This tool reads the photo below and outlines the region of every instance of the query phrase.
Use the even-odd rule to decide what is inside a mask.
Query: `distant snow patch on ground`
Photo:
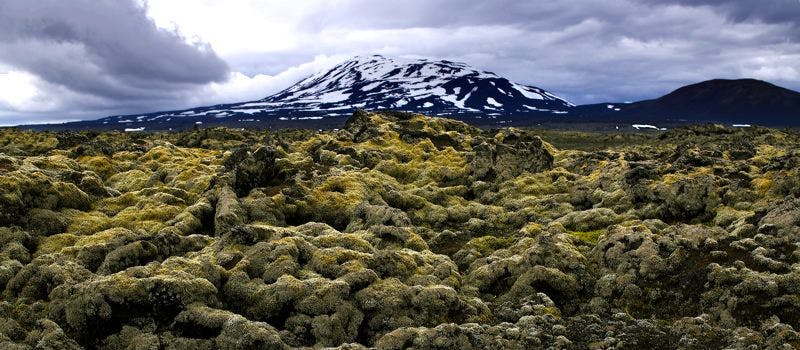
[[[435,105],[431,102],[425,102],[423,105],[424,108],[429,108],[434,106]]]
[[[638,130],[647,129],[664,131],[668,129],[665,128],[659,128],[653,125],[643,124],[633,124],[632,127]]]
[[[127,132],[140,132],[145,130],[145,127],[140,127],[138,128],[125,128],[124,131]]]
[[[269,110],[263,110],[245,109],[233,109],[229,111],[235,113],[249,114],[251,115],[259,112],[266,111],[271,111]]]
[[[749,124],[732,124],[732,127],[743,128],[748,128],[752,126]]]

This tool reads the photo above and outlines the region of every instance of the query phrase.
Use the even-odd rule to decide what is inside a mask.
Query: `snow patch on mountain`
[[[503,105],[503,104],[498,102],[493,98],[489,97],[488,99],[487,97],[487,103],[492,106],[497,107],[502,107]]]

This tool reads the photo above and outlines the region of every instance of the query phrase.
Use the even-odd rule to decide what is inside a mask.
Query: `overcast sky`
[[[682,85],[712,78],[757,78],[800,91],[800,0],[527,0],[409,0],[403,1],[359,0],[0,0],[0,124],[72,120],[259,99],[276,92],[309,75],[357,54],[378,54],[456,60],[499,74],[517,82],[540,87],[578,104],[609,101],[631,101],[660,96]]]

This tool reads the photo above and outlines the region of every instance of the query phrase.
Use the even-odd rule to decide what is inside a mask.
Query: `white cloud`
[[[4,73],[0,73],[0,107],[22,111],[29,110],[39,105],[34,101],[39,95],[39,91],[35,83],[37,79],[34,75],[21,71],[9,71]]]
[[[321,70],[328,69],[349,57],[341,55],[329,56],[322,55],[315,57],[313,61],[289,68],[275,76],[260,74],[251,77],[235,71],[226,82],[209,84],[196,93],[186,101],[187,107],[191,106],[257,100],[278,92],[307,77]]]
[[[741,75],[749,76],[758,79],[781,82],[791,82],[800,80],[800,68],[797,63],[800,59],[800,54],[794,55],[782,55],[776,52],[765,52],[762,56],[753,58],[747,62],[741,70]]]
[[[268,0],[264,1],[248,0],[224,1],[198,0],[147,0],[148,14],[159,27],[178,31],[188,38],[199,38],[212,44],[216,52],[224,56],[239,54],[245,52],[271,52],[291,50],[303,44],[298,35],[298,19],[315,6],[316,1],[286,1]]]

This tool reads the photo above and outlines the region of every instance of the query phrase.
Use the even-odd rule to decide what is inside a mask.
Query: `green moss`
[[[569,231],[569,234],[578,239],[592,246],[596,245],[598,241],[600,236],[605,233],[605,229],[600,229],[598,230],[582,232],[584,231]]]
[[[315,246],[322,248],[341,247],[361,252],[371,253],[374,249],[370,243],[359,235],[353,234],[330,234],[316,237],[313,241]]]
[[[70,223],[67,228],[67,232],[78,236],[90,235],[107,229],[113,227],[109,217],[103,213],[98,211],[84,212],[76,210],[65,210],[64,213],[69,219]]]
[[[561,317],[561,313],[559,309],[555,307],[550,306],[548,307],[544,307],[542,310],[543,313],[549,315],[559,318]]]
[[[129,207],[133,206],[143,199],[136,193],[132,192],[128,192],[119,196],[110,198],[104,199],[98,202],[97,209],[106,215],[113,216],[125,209]]]
[[[138,169],[132,170],[116,174],[108,179],[107,182],[109,186],[121,192],[128,192],[142,189],[149,185],[152,174],[150,170],[145,169],[145,171]]]
[[[98,175],[104,180],[119,172],[121,167],[114,162],[107,156],[85,156],[77,159],[77,161],[81,164],[83,168],[94,172]]]
[[[42,240],[37,247],[36,251],[36,255],[55,253],[59,252],[63,249],[71,246],[80,239],[76,235],[64,233],[66,234],[59,234],[47,237]]]
[[[4,128],[0,130],[0,153],[5,153],[11,155],[39,155],[50,151],[57,147],[59,142],[53,133],[47,132],[42,132],[24,131],[14,128]]]
[[[132,236],[133,234],[131,231],[123,228],[118,227],[98,232],[94,234],[87,236],[80,237],[77,241],[74,242],[74,246],[79,247],[95,245],[101,244],[105,244],[109,241],[113,239],[128,236]]]
[[[467,242],[464,248],[467,249],[474,249],[481,253],[483,256],[489,255],[496,250],[508,248],[510,246],[515,242],[516,238],[514,237],[504,237],[486,236],[475,238]]]

